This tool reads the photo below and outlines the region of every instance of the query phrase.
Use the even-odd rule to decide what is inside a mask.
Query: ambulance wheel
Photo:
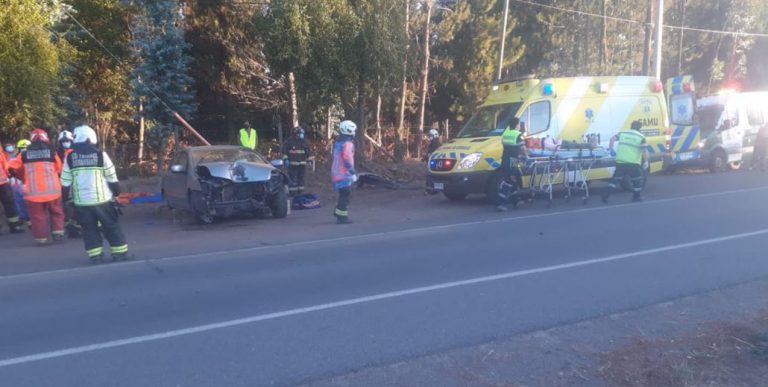
[[[460,193],[444,192],[444,195],[448,200],[453,201],[463,201],[469,195],[467,194]]]
[[[740,169],[742,166],[742,161],[738,161],[736,162],[732,162],[728,164],[728,169],[732,171],[736,171]]]
[[[721,149],[717,149],[713,154],[710,167],[711,172],[715,173],[720,172],[724,172],[728,163],[728,158],[726,152]]]

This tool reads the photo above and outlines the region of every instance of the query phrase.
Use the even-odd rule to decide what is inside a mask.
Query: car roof
[[[253,150],[236,145],[214,145],[210,146],[202,146],[190,147],[185,149],[186,151],[194,153],[211,151],[222,150],[240,150],[251,151]]]

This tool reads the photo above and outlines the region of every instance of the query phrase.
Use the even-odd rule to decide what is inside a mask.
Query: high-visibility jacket
[[[243,147],[251,149],[256,149],[258,142],[258,135],[256,129],[242,128],[240,131],[240,143]]]
[[[9,183],[10,181],[8,174],[9,165],[4,152],[0,152],[0,185],[4,185]]]
[[[51,146],[47,143],[41,141],[37,141],[32,143],[22,154],[20,158],[13,160],[10,167],[18,177],[22,179],[25,184],[24,188],[25,200],[31,202],[39,203],[53,201],[61,198],[61,185],[59,177],[62,170],[62,163]]]
[[[618,138],[619,142],[616,152],[616,163],[627,164],[633,164],[640,165],[642,162],[642,155],[646,145],[646,138],[642,133],[636,130],[630,130],[619,134]]]
[[[115,167],[108,155],[94,146],[82,144],[82,146],[77,145],[75,150],[67,155],[62,173],[61,182],[64,187],[71,187],[70,194],[76,206],[92,206],[110,202],[114,196],[110,185],[116,186],[118,180]]]
[[[507,128],[502,135],[502,144],[506,146],[522,146],[523,144],[522,132],[517,129],[513,129]]]
[[[354,157],[355,147],[351,137],[347,136],[341,136],[334,145],[332,171],[332,180],[337,190],[351,186],[353,182],[353,176],[356,174],[354,166]]]
[[[283,159],[290,161],[290,165],[293,166],[305,165],[310,155],[310,147],[306,140],[294,137],[290,137],[284,144],[283,155]]]

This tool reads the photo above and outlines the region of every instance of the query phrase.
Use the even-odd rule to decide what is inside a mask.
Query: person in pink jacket
[[[349,213],[348,209],[351,194],[352,184],[357,181],[357,177],[354,165],[354,156],[355,152],[354,139],[357,127],[354,122],[347,120],[340,123],[339,131],[340,135],[334,145],[333,156],[333,161],[331,174],[335,189],[338,193],[338,200],[334,215],[335,215],[338,224],[348,224],[353,222],[349,218]]]

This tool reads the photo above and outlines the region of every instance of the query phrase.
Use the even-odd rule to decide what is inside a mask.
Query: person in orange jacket
[[[8,173],[9,166],[4,152],[0,152],[0,205],[2,205],[5,216],[7,219],[9,228],[12,233],[19,233],[23,232],[22,222],[19,217],[19,212],[14,199],[13,191]]]
[[[36,241],[40,244],[46,244],[50,242],[49,235],[56,241],[63,241],[65,234],[64,213],[62,201],[60,177],[62,170],[62,162],[56,154],[47,133],[41,129],[34,129],[31,134],[31,144],[21,157],[11,162],[10,168],[14,175],[25,182],[25,200],[28,205],[30,218],[32,225],[32,233]],[[50,224],[48,220],[50,216]]]

